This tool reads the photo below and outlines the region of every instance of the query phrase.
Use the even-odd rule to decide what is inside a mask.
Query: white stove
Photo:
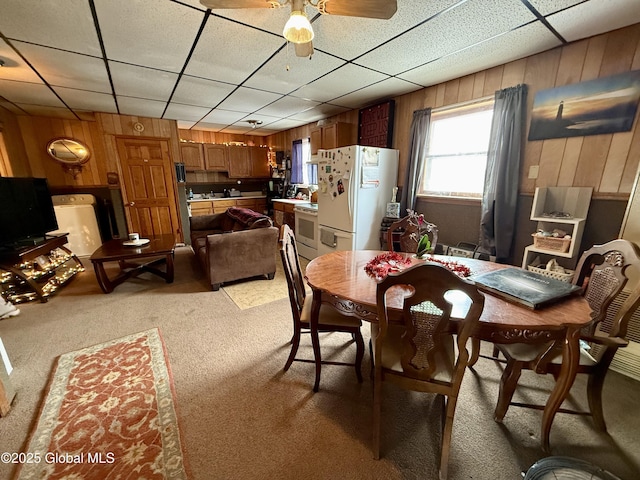
[[[299,255],[310,260],[314,259],[317,255],[319,230],[318,227],[318,206],[314,203],[303,203],[294,207],[295,219],[295,233],[298,250]]]

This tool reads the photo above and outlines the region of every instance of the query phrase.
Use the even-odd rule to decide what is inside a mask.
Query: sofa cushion
[[[266,228],[272,226],[272,222],[270,218],[264,215],[247,208],[237,207],[231,207],[226,210],[226,215],[233,220],[237,224],[231,230],[261,228]],[[241,228],[234,228],[236,227],[243,227]]]

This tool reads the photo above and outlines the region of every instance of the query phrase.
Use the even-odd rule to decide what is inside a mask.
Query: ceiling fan
[[[312,40],[314,36],[314,32],[305,12],[305,6],[309,5],[317,9],[319,13],[324,14],[382,19],[389,19],[394,15],[397,9],[397,0],[392,0],[200,0],[201,4],[210,9],[278,8],[287,5],[291,5],[291,14],[283,29],[283,37],[294,44],[296,55],[300,57],[310,57],[313,52]]]

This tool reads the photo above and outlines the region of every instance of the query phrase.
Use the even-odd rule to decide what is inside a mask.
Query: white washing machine
[[[102,245],[95,209],[96,200],[93,195],[87,194],[71,194],[69,195],[56,195],[52,196],[53,204],[58,226],[58,230],[50,233],[68,233],[68,247],[76,256],[89,256]]]

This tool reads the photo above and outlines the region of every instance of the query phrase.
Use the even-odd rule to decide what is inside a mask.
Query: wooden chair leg
[[[382,397],[381,399],[382,391],[381,392],[382,385],[381,374],[376,373],[374,382],[373,415],[373,453],[374,459],[378,460],[380,457],[380,439],[381,417],[381,407]]]
[[[362,362],[364,354],[364,341],[362,335],[360,331],[356,332],[358,333],[353,333],[356,343],[356,359],[355,363],[356,375],[359,383],[363,383],[363,379],[361,369]]]
[[[448,465],[450,450],[453,424],[457,398],[453,397],[447,397],[445,401],[446,403],[445,411],[443,413],[444,419],[444,423],[442,431],[442,439],[439,472],[439,480],[446,480],[448,475]]]
[[[587,388],[588,405],[595,424],[598,428],[604,432],[608,431],[606,425],[604,418],[602,403],[602,392],[606,373],[606,369],[604,372],[597,372],[589,376]]]
[[[501,423],[509,407],[520,377],[522,368],[522,363],[514,360],[509,359],[501,378],[499,392],[498,400],[494,414],[494,420]]]
[[[294,360],[298,350],[300,342],[301,333],[299,328],[295,328],[294,333],[290,342],[292,346],[291,347],[290,355],[289,356],[284,367],[285,373],[289,369],[291,365]]]
[[[479,358],[480,352],[480,340],[476,338],[471,338],[471,352],[470,357],[468,361],[467,366],[471,368],[475,365]]]

